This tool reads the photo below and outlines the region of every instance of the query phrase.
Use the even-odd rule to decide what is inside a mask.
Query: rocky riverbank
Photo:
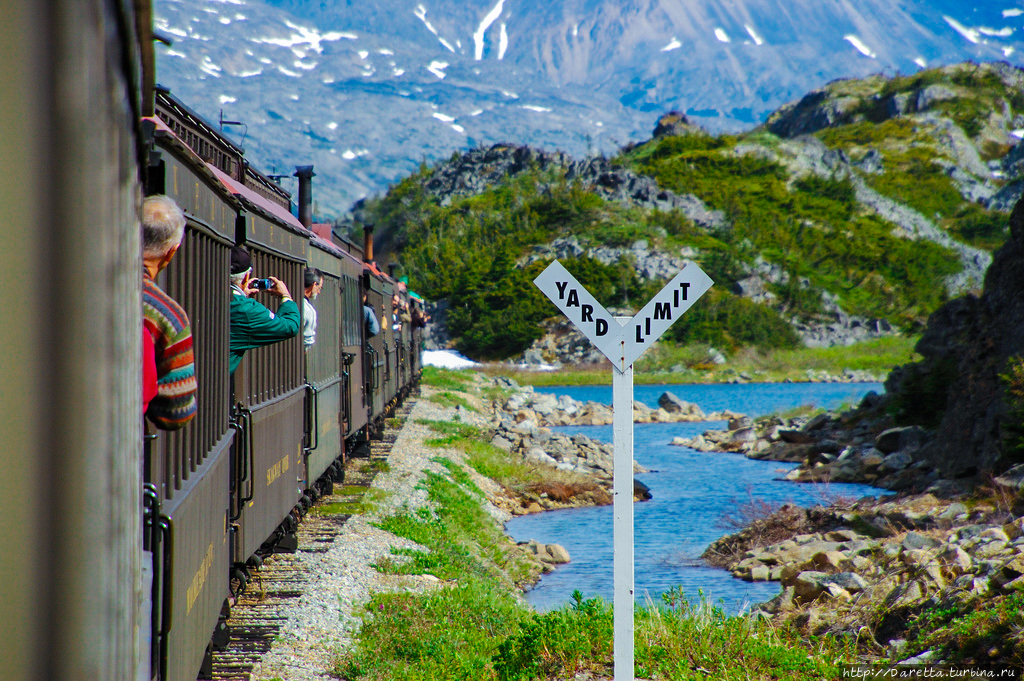
[[[942,495],[961,493],[968,489],[964,484],[944,479],[928,459],[921,455],[922,448],[933,438],[932,432],[917,426],[895,427],[891,416],[872,413],[870,408],[879,398],[873,391],[865,397],[860,408],[839,414],[827,412],[811,416],[784,418],[774,416],[752,421],[747,418],[730,419],[726,429],[707,431],[693,438],[676,438],[671,444],[688,447],[704,452],[727,452],[743,454],[746,458],[789,462],[801,464],[787,474],[786,479],[798,482],[855,482],[868,484],[894,491],[917,492],[930,491]]]
[[[753,519],[745,529],[714,542],[702,557],[710,563],[730,570],[735,577],[749,581],[779,581],[781,594],[754,609],[762,615],[797,626],[808,635],[832,634],[852,637],[866,654],[895,661],[930,662],[949,661],[950,626],[956,618],[984,618],[1009,607],[1013,621],[1020,621],[1019,602],[1024,594],[1024,525],[1016,489],[996,483],[952,499],[940,499],[931,493],[836,502],[827,508],[800,509],[789,505]],[[978,640],[968,642],[954,655],[958,661],[1020,663],[1024,648],[1019,629],[1001,641],[982,642],[991,632],[981,623]]]

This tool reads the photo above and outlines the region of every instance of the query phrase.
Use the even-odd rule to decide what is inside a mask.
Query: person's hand
[[[287,287],[283,281],[273,276],[267,276],[273,284],[273,288],[269,289],[270,293],[282,298],[292,298]]]

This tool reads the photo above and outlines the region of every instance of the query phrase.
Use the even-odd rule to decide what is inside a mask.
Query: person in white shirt
[[[317,268],[305,268],[304,283],[303,316],[302,323],[303,345],[306,352],[315,342],[317,319],[317,313],[311,302],[316,299],[323,287],[323,273]]]

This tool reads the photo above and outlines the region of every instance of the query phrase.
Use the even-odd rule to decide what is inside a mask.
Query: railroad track
[[[213,652],[213,679],[220,681],[249,681],[254,667],[271,647],[275,639],[288,619],[290,607],[301,596],[310,580],[304,554],[327,552],[350,515],[321,515],[313,512],[306,515],[298,527],[298,551],[294,554],[274,554],[266,558],[262,567],[252,572],[252,580],[237,601],[227,622],[230,638],[226,649]],[[385,429],[382,439],[371,441],[371,458],[349,459],[346,464],[344,483],[336,486],[337,493],[321,498],[314,507],[331,503],[359,502],[363,490],[368,489],[379,468],[373,461],[386,461],[397,439],[398,434],[409,415],[418,395],[416,389],[395,412],[393,425]]]

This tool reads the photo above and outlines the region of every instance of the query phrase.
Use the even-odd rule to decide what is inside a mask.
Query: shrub
[[[683,317],[670,328],[668,335],[679,343],[704,343],[732,351],[741,346],[750,345],[765,349],[790,348],[799,345],[799,339],[792,327],[772,310],[718,288],[714,287],[694,304]]]

